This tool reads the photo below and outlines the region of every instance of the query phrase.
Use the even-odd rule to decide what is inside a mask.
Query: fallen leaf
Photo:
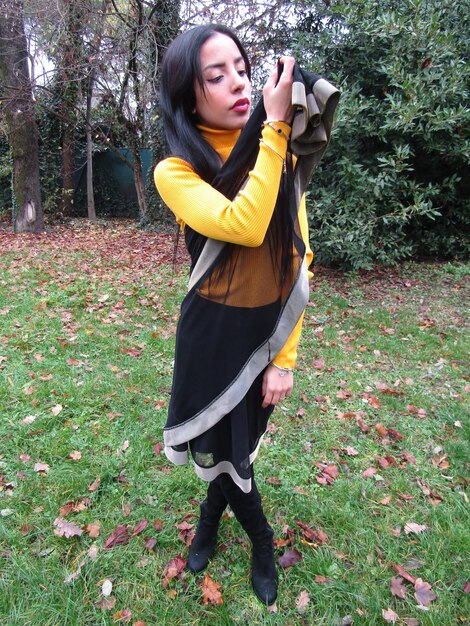
[[[147,526],[148,522],[146,518],[145,518],[138,522],[138,523],[134,529],[131,534],[131,536],[135,536],[142,532]]]
[[[147,550],[152,551],[153,551],[157,543],[157,539],[149,537],[144,537],[144,546]]]
[[[315,575],[315,582],[319,584],[328,584],[330,581],[331,580],[322,575]]]
[[[58,416],[63,409],[63,406],[59,404],[51,408],[51,411],[54,416]]]
[[[154,455],[159,456],[163,448],[163,444],[159,442],[154,445],[153,450]]]
[[[389,495],[383,498],[383,499],[378,502],[381,504],[386,506],[391,503],[392,497],[393,496]]]
[[[415,589],[415,596],[420,605],[427,607],[435,600],[437,596],[432,590],[431,585],[419,578],[417,578],[414,585]]]
[[[391,584],[390,586],[392,595],[397,597],[404,598],[405,598],[406,593],[407,589],[404,585],[402,585],[404,579],[401,577],[393,577],[391,580]]]
[[[303,558],[302,554],[293,548],[284,553],[278,560],[280,566],[286,569],[295,565]]]
[[[192,524],[184,520],[183,522],[177,525],[177,527],[180,531],[178,538],[184,543],[188,546],[190,546],[194,538],[195,534],[194,524]]]
[[[99,536],[100,532],[100,524],[99,520],[85,526],[85,531],[89,533],[90,538],[95,538]]]
[[[165,588],[173,578],[177,577],[180,579],[182,573],[186,566],[186,561],[181,555],[177,555],[177,556],[169,561],[166,566],[163,574],[163,578],[162,587]]]
[[[418,534],[424,532],[427,528],[427,526],[418,524],[413,522],[408,522],[407,524],[406,522],[404,529],[406,534]]]
[[[214,581],[212,579],[208,574],[206,574],[203,581],[201,586],[203,598],[204,605],[211,604],[215,606],[223,603],[222,595],[220,591],[221,584]]]
[[[364,432],[368,432],[370,429],[370,427],[365,423],[360,415],[356,414],[356,422],[360,429]]]
[[[77,461],[81,459],[82,455],[81,452],[77,451],[74,451],[70,453],[69,457],[73,460]]]
[[[35,463],[34,467],[34,471],[39,472],[43,472],[47,473],[48,472],[50,468],[47,464],[37,462],[39,463]]]
[[[71,500],[62,505],[59,512],[61,517],[65,517],[72,512],[79,512],[85,510],[91,502],[88,497],[83,497],[76,501]]]
[[[419,626],[420,624],[419,620],[409,617],[406,617],[402,618],[403,623],[407,626]]]
[[[348,446],[345,448],[341,448],[341,450],[350,456],[357,456],[359,453],[355,448]]]
[[[98,554],[98,548],[96,544],[92,544],[89,549],[88,551],[88,555],[89,557],[92,561],[96,561]]]
[[[322,470],[316,477],[317,482],[322,485],[332,485],[335,479],[338,475],[338,467],[333,464],[327,464],[315,463],[316,466],[322,469]]]
[[[128,542],[130,538],[129,533],[129,526],[118,525],[107,538],[104,544],[103,549],[111,549],[117,545],[124,544]]]
[[[465,584],[463,589],[464,593],[470,593],[470,580],[468,580]]]
[[[405,570],[402,566],[397,564],[391,563],[390,566],[401,576],[406,580],[409,582],[414,585],[416,581],[416,578],[414,577]]]
[[[310,597],[307,591],[303,589],[296,600],[296,606],[299,613],[301,614],[305,613],[305,612],[310,601]]]
[[[381,423],[377,423],[375,427],[380,436],[384,437],[387,436],[387,428]]]
[[[361,473],[364,478],[371,478],[375,474],[377,473],[377,469],[373,467],[370,467]]]
[[[324,531],[320,528],[314,529],[311,528],[299,520],[296,520],[296,524],[301,528],[306,539],[320,546],[327,542],[328,542],[328,537]]]
[[[103,608],[108,610],[112,610],[114,607],[116,603],[116,598],[115,596],[112,596],[108,597],[104,597],[95,604],[99,608]]]
[[[118,611],[112,616],[114,621],[119,621],[128,622],[130,621],[132,617],[132,613],[130,609],[126,608],[123,609],[119,611]]]
[[[28,416],[27,416],[21,420],[21,423],[25,424],[29,424],[28,425],[32,423],[36,420],[36,416],[30,415]]]
[[[386,610],[382,608],[382,615],[385,621],[389,623],[395,624],[399,617],[397,613],[396,613],[391,609],[390,608]]]
[[[414,465],[416,464],[416,458],[407,451],[405,450],[403,450],[402,455],[405,460],[410,463]]]
[[[91,492],[95,492],[98,487],[101,481],[101,480],[100,476],[98,476],[93,483],[89,485],[88,490]]]
[[[56,535],[61,536],[68,538],[75,536],[82,536],[82,529],[72,522],[69,522],[58,516],[54,522],[55,529],[54,532]]]

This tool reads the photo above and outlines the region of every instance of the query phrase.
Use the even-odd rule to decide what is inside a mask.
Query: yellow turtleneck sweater
[[[155,169],[154,176],[156,186],[162,198],[175,215],[177,221],[183,231],[186,224],[196,231],[207,237],[244,246],[257,247],[263,242],[274,210],[287,147],[287,139],[269,126],[265,126],[262,132],[259,154],[253,169],[250,173],[246,184],[232,202],[198,176],[187,162],[179,158],[171,157],[160,162]],[[240,133],[239,130],[216,130],[201,126],[201,131],[204,137],[218,153],[223,161],[227,159]],[[302,322],[302,317],[295,327],[286,343],[273,362],[280,367],[294,367],[297,356],[297,345],[300,337]],[[304,198],[302,200],[299,212],[299,222],[303,239],[307,248],[306,256],[307,266],[311,263],[313,255],[309,245],[307,217]],[[290,134],[290,126],[278,124],[286,134]]]

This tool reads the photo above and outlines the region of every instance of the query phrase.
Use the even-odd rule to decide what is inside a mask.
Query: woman
[[[227,503],[252,541],[252,585],[257,596],[268,605],[276,600],[277,583],[272,530],[265,517],[253,474],[253,463],[273,408],[291,394],[303,312],[308,299],[308,267],[312,259],[304,200],[299,203],[294,196],[294,173],[288,149],[293,117],[292,94],[294,58],[282,57],[263,88],[263,102],[250,119],[251,89],[249,60],[238,38],[224,26],[212,24],[195,28],[176,37],[164,56],[161,79],[161,107],[166,135],[172,156],[156,165],[155,180],[159,193],[175,215],[184,235],[192,261],[189,291],[182,304],[176,342],[175,367],[168,421],[164,431],[166,456],[176,464],[186,463],[189,447],[198,475],[210,484],[187,560],[190,571],[203,571],[214,552],[219,521]]]

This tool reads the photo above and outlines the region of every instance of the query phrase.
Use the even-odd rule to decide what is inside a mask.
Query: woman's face
[[[209,128],[231,130],[244,128],[250,114],[251,92],[251,84],[247,74],[244,60],[236,43],[228,36],[217,32],[203,44],[200,51],[200,63],[204,84],[204,90],[196,79],[194,87],[196,99],[195,109],[201,123]]]

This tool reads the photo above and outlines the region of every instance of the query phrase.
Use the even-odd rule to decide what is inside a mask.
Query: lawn
[[[386,624],[448,626],[470,623],[469,440],[470,370],[468,366],[470,265],[454,262],[408,265],[352,274],[317,269],[305,318],[293,395],[274,412],[256,464],[258,483],[276,538],[280,588],[276,606],[266,609],[250,590],[250,545],[244,533],[229,511],[222,522],[217,553],[204,574],[194,576],[182,568],[205,489],[190,467],[172,467],[160,449],[170,390],[174,340],[179,306],[188,279],[187,262],[180,245],[173,268],[173,237],[142,232],[129,222],[90,227],[80,222],[73,227],[57,227],[44,236],[0,234],[0,624],[7,626],[190,625],[228,625],[337,626]]]

